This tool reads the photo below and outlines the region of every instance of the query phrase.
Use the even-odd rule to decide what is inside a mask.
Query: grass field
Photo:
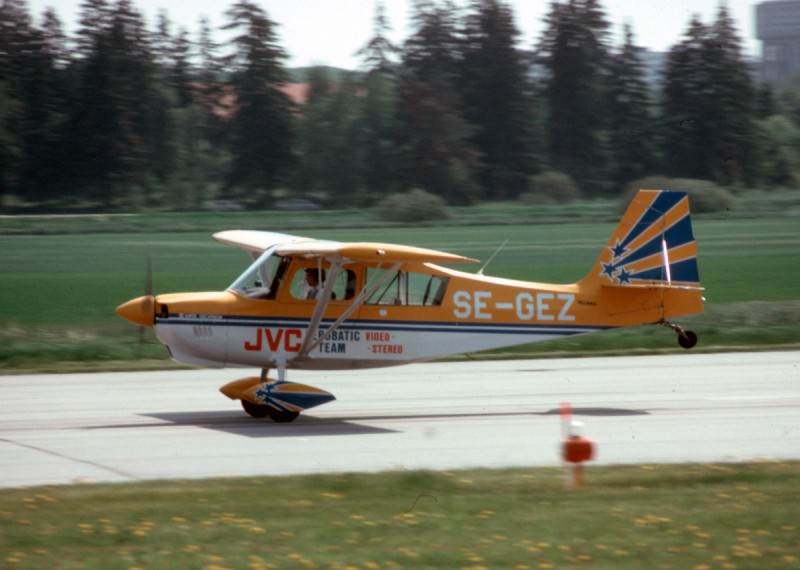
[[[588,467],[586,490],[565,492],[559,469],[528,469],[338,475],[0,489],[0,568],[105,569],[163,568],[222,569],[507,569],[587,568],[614,569],[800,569],[800,463],[764,462],[724,465]],[[542,209],[493,206],[482,213],[472,210],[438,227],[380,227],[362,213],[325,213],[310,218],[281,214],[281,228],[253,213],[224,215],[218,222],[208,214],[163,214],[131,218],[0,220],[0,372],[168,366],[164,349],[152,336],[117,318],[112,309],[119,303],[143,292],[146,257],[152,257],[157,292],[223,289],[246,267],[248,256],[211,241],[210,231],[235,227],[286,231],[333,239],[387,241],[436,248],[486,260],[506,238],[510,241],[488,268],[487,274],[543,281],[570,282],[582,277],[605,244],[617,215],[611,202],[590,205],[593,221],[579,219],[586,205]],[[800,296],[798,292],[800,235],[795,198],[777,206],[774,200],[733,217],[695,216],[695,232],[700,243],[700,270],[708,300],[706,313],[680,321],[700,333],[699,351],[800,346]],[[586,354],[677,349],[673,335],[659,327],[637,327],[520,348],[491,356]]]
[[[228,286],[250,261],[245,253],[216,243],[208,232],[163,231],[142,233],[64,234],[29,235],[0,233],[0,370],[58,369],[63,370],[113,366],[109,363],[128,362],[120,366],[165,365],[166,353],[150,331],[141,331],[118,318],[112,310],[123,301],[143,293],[146,259],[152,258],[157,292],[219,290]],[[800,260],[800,225],[793,217],[720,220],[695,216],[694,224],[700,247],[700,271],[708,301],[706,314],[683,320],[701,335],[700,349],[733,349],[800,345]],[[506,239],[508,243],[487,268],[486,274],[548,282],[572,282],[581,278],[597,257],[616,223],[522,224],[341,229],[320,227],[312,235],[326,239],[385,241],[435,248],[487,260]],[[659,327],[639,327],[519,348],[501,354],[561,354],[565,352],[600,353],[636,350],[675,349],[674,338]],[[279,229],[264,223],[259,229]]]
[[[248,569],[488,569],[604,568],[623,569],[790,569],[800,567],[800,463],[767,462],[731,465],[588,467],[586,489],[564,491],[560,469],[481,470],[438,473],[424,472],[167,482],[113,485],[84,485],[0,491],[0,568],[115,569],[149,568]]]

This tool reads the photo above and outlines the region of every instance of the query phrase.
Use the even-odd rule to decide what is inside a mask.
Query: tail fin
[[[582,285],[621,287],[674,287],[700,289],[700,282],[697,261],[697,244],[692,231],[688,198],[685,192],[653,190],[640,190],[631,202],[621,220],[589,274],[581,281]]]

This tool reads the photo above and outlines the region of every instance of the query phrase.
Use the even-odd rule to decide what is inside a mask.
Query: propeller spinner
[[[148,256],[146,265],[145,286],[145,295],[126,302],[116,308],[115,312],[121,317],[135,324],[145,327],[152,327],[155,322],[155,300],[153,294],[153,276],[151,259]]]
[[[153,295],[145,295],[126,302],[116,308],[115,312],[121,317],[135,324],[145,327],[152,327],[155,322],[155,317],[154,308],[155,304]]]

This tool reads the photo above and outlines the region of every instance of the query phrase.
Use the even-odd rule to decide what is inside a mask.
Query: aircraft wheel
[[[252,417],[257,418],[266,418],[269,414],[269,407],[265,405],[254,404],[248,400],[242,399],[241,404],[245,412]]]
[[[686,330],[678,334],[678,341],[680,346],[685,349],[690,349],[697,345],[698,339],[697,335],[692,331]]]
[[[281,411],[270,408],[267,413],[272,420],[278,423],[286,423],[294,421],[299,415],[299,412],[285,411]]]

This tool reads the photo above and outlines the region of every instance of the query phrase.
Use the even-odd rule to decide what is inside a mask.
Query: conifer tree
[[[709,58],[713,63],[711,81],[716,88],[715,147],[714,174],[720,182],[730,184],[754,183],[760,172],[760,166],[756,159],[754,122],[757,116],[757,103],[756,90],[751,73],[743,56],[742,42],[736,30],[735,24],[726,5],[721,4],[715,21],[709,29],[710,35],[708,45]]]
[[[546,19],[546,29],[538,46],[538,61],[543,65],[546,72],[543,89],[548,109],[547,125],[551,168],[564,172],[573,177],[584,190],[594,193],[602,191],[601,185],[607,176],[606,169],[607,163],[602,133],[606,127],[606,107],[608,92],[608,24],[598,2],[594,0],[568,0],[564,2],[552,2],[550,13]]]
[[[234,114],[229,127],[232,162],[227,178],[227,187],[252,192],[262,204],[268,200],[268,191],[274,189],[293,163],[292,145],[293,141],[291,101],[277,88],[286,83],[287,75],[282,63],[286,55],[277,40],[276,25],[258,5],[247,0],[240,0],[227,11],[229,22],[223,29],[241,32],[231,40],[233,51],[226,61],[231,72],[230,86],[236,98]]]
[[[474,0],[465,24],[461,73],[459,83],[464,105],[464,116],[477,129],[473,140],[475,147],[482,155],[481,182],[488,196],[495,199],[515,197],[526,190],[528,176],[536,172],[538,166],[533,155],[532,125],[533,103],[527,77],[527,65],[515,45],[519,35],[510,7],[499,0]]]
[[[755,149],[754,122],[756,116],[755,91],[749,72],[741,54],[741,44],[727,10],[723,5],[715,23],[710,26],[703,25],[696,16],[691,20],[684,40],[670,50],[664,74],[662,108],[666,126],[664,152],[668,174],[676,176],[711,179],[721,183],[738,183],[755,181],[759,168]]]
[[[29,53],[34,32],[25,2],[21,0],[8,0],[0,4],[0,206],[5,196],[15,193],[20,188],[21,164],[25,159],[25,117],[26,113],[24,95],[26,68],[30,63]]]
[[[402,156],[399,178],[407,188],[416,187],[437,195],[454,204],[468,204],[479,196],[480,188],[475,177],[480,164],[479,155],[470,142],[476,131],[462,116],[462,103],[457,91],[457,81],[461,55],[455,8],[450,2],[438,3],[427,0],[419,0],[415,6],[414,22],[417,28],[405,43],[398,92],[399,145]]]
[[[641,54],[643,49],[635,45],[631,28],[626,25],[624,29],[624,45],[611,57],[609,117],[609,145],[611,160],[611,176],[619,188],[627,182],[655,173],[658,164],[657,151],[659,144],[659,133],[656,120],[652,114],[652,104],[649,88],[644,78],[644,70]]]
[[[664,71],[661,106],[663,115],[665,137],[663,150],[667,175],[692,178],[704,178],[710,176],[712,126],[708,121],[714,114],[713,103],[707,92],[710,86],[711,75],[706,55],[707,27],[695,16],[691,20],[683,40],[669,50]]]
[[[324,199],[338,205],[359,204],[362,187],[361,173],[363,168],[362,147],[359,143],[361,119],[361,108],[356,81],[348,74],[344,75],[338,85],[324,89],[319,84],[323,70],[316,69],[313,74],[318,85],[315,96],[307,102],[303,109],[302,117],[298,122],[298,145],[299,164],[293,184],[293,188],[304,195],[312,195],[318,199]]]
[[[387,37],[391,29],[385,10],[384,2],[378,1],[375,8],[375,15],[373,21],[373,33],[367,44],[356,53],[362,58],[363,66],[369,74],[385,72],[391,72],[396,65],[395,57],[399,54],[399,49]]]
[[[400,49],[387,38],[391,28],[382,2],[377,2],[373,24],[373,34],[365,46],[357,52],[362,59],[362,66],[366,73],[362,81],[363,99],[358,143],[362,149],[363,163],[362,180],[365,190],[361,198],[367,205],[396,190],[398,153],[396,144],[397,140],[398,126],[396,113],[398,57]]]

